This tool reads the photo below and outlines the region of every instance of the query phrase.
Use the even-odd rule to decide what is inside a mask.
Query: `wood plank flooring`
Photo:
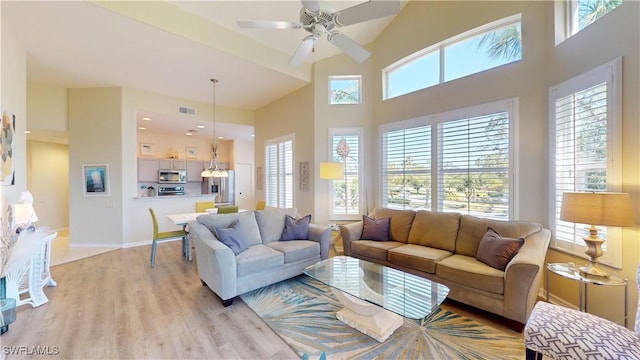
[[[180,242],[159,243],[155,269],[149,266],[149,246],[123,249],[52,267],[51,272],[58,287],[44,287],[49,303],[36,308],[26,305],[19,307],[16,321],[0,339],[2,350],[7,359],[40,358],[87,359],[299,359],[295,352],[238,298],[233,305],[225,308],[217,296],[200,282],[195,262],[183,261],[180,256]],[[517,334],[501,323],[482,313],[475,313],[473,309],[449,304],[448,308],[512,334]]]

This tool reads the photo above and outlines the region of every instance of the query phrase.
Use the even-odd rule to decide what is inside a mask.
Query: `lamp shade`
[[[610,226],[630,226],[634,225],[629,194],[625,193],[611,192],[565,192],[563,194],[561,207],[560,220],[584,224]]]
[[[344,175],[344,166],[342,163],[328,162],[320,162],[320,178],[327,180],[334,180],[343,179]]]

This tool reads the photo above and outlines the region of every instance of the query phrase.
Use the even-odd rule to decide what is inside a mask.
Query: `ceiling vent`
[[[191,115],[195,115],[195,109],[184,107],[180,106],[179,109],[179,113]]]

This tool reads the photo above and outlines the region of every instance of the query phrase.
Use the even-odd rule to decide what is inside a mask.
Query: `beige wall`
[[[312,167],[314,162],[314,146],[315,142],[314,133],[314,90],[312,86],[307,86],[256,111],[255,119],[255,165],[264,167],[264,145],[266,140],[295,133],[294,163],[295,168],[294,201],[299,213],[303,215],[310,214],[314,211],[314,196],[312,191],[304,192],[299,191],[298,180],[299,163],[303,161],[309,161]],[[264,199],[264,189],[256,189],[256,199]],[[310,188],[313,188],[313,182],[310,178]]]
[[[152,157],[161,158],[166,158],[170,151],[177,152],[179,159],[186,159],[186,147],[195,147],[197,150],[197,159],[207,161],[211,159],[212,152],[211,147],[211,139],[206,139],[197,137],[193,137],[181,134],[168,134],[152,133],[145,131],[138,131],[137,142],[137,146],[138,156],[140,156],[140,143],[147,143],[153,144],[153,153]],[[217,155],[220,162],[230,162],[233,149],[233,141],[227,140],[217,140],[218,148]]]
[[[26,53],[14,34],[5,26],[5,22],[1,23],[1,73],[0,88],[1,110],[16,116],[16,126],[13,140],[15,144],[15,154],[13,160],[15,171],[15,186],[0,186],[1,197],[0,212],[3,217],[8,204],[17,202],[20,197],[20,193],[26,190],[26,139],[25,135],[26,125]]]
[[[40,130],[46,130],[62,132],[68,132],[67,88],[61,85],[28,81],[27,88],[28,95],[27,108],[29,118],[28,123],[30,128],[34,128]]]
[[[122,163],[123,151],[121,111],[122,105],[122,90],[118,88],[105,88],[91,89],[69,89],[69,170],[70,242],[77,246],[108,246],[114,243],[121,243],[123,238],[123,168]],[[110,196],[83,196],[82,164],[109,164]],[[135,153],[131,162],[135,163]]]

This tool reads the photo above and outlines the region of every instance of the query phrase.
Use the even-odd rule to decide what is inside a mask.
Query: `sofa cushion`
[[[268,243],[267,246],[284,253],[284,264],[292,263],[312,258],[315,256],[320,257],[320,245],[318,242],[307,240],[290,240],[288,241],[276,241]]]
[[[388,261],[393,264],[401,265],[401,266],[433,274],[436,270],[436,264],[441,260],[452,255],[451,251],[442,250],[414,244],[407,244],[388,250]]]
[[[470,256],[475,258],[479,244],[485,234],[488,227],[493,228],[503,236],[513,238],[526,238],[530,235],[541,231],[543,227],[539,224],[528,222],[492,220],[480,218],[468,215],[462,215],[460,222],[460,226],[456,243],[456,248],[454,252],[457,254]]]
[[[284,264],[284,254],[265,245],[259,244],[248,248],[243,252],[236,256],[237,276],[240,277],[255,273],[267,271],[270,269],[276,268]]]
[[[355,257],[362,256],[383,261],[387,261],[387,251],[393,248],[404,245],[402,242],[390,241],[360,240],[356,240],[351,242],[351,254]]]
[[[455,254],[451,256],[443,259],[436,265],[436,276],[441,278],[461,285],[498,294],[504,294],[504,272],[491,267],[479,261],[472,257]]]
[[[246,237],[242,231],[240,227],[238,219],[235,219],[229,227],[215,227],[215,236],[223,243],[233,251],[236,256],[247,249],[247,242]]]
[[[258,228],[258,224],[253,211],[249,211],[245,212],[228,214],[206,214],[198,216],[196,220],[200,223],[204,225],[215,235],[215,227],[229,227],[234,220],[238,220],[240,229],[245,236],[249,247],[254,245],[261,244],[260,232]]]
[[[416,212],[408,239],[408,244],[415,244],[454,252],[461,214],[453,212],[436,212],[420,210]]]
[[[279,240],[284,229],[285,219],[285,215],[295,216],[297,212],[296,208],[288,209],[283,209],[268,207],[263,210],[256,210],[255,215],[262,241],[265,244],[269,242]]]
[[[408,236],[411,229],[412,223],[416,212],[412,210],[402,210],[383,208],[376,208],[374,212],[374,219],[390,218],[389,240],[398,241],[405,243],[407,242]]]
[[[309,225],[311,221],[311,216],[310,214],[306,216],[298,219],[288,215],[285,215],[285,222],[283,231],[281,235],[280,239],[285,241],[290,240],[307,240],[309,231]]]
[[[493,229],[489,227],[480,243],[476,257],[476,259],[490,266],[500,270],[504,270],[509,262],[516,254],[524,243],[524,239],[522,238],[516,239],[503,237]]]
[[[363,228],[362,233],[360,239],[375,240],[389,240],[389,232],[390,218],[383,218],[375,220],[363,214]]]

